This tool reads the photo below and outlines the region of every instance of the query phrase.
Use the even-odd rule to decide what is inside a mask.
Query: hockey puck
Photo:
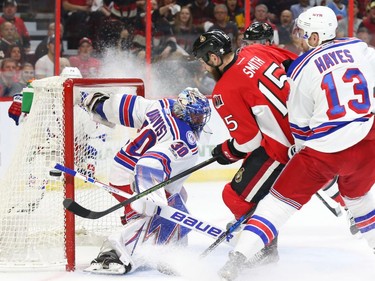
[[[50,170],[49,173],[49,175],[54,177],[58,177],[62,175],[62,172],[58,170],[57,170],[53,169],[55,170]]]

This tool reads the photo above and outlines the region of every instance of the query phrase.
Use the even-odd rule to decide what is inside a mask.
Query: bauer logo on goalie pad
[[[178,222],[183,224],[181,225],[186,225],[186,227],[190,228],[194,228],[199,231],[203,233],[205,232],[206,233],[214,238],[216,238],[222,234],[223,230],[220,229],[212,226],[208,224],[191,217],[184,214],[180,212],[176,211],[168,218],[173,221]],[[229,242],[229,240],[234,236],[231,234],[229,234],[227,238]]]

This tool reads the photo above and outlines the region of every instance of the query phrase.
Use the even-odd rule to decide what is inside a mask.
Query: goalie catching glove
[[[100,92],[91,93],[85,92],[80,92],[80,93],[75,99],[74,104],[77,104],[83,108],[87,111],[92,114],[92,120],[96,122],[107,126],[112,128],[116,125],[115,124],[107,120],[107,119],[103,111],[103,105],[106,100],[110,98],[109,94]]]
[[[235,162],[246,157],[247,153],[241,152],[237,150],[234,146],[233,141],[234,143],[234,139],[229,139],[231,140],[227,140],[221,144],[217,145],[213,150],[212,152],[212,156],[217,158],[217,162],[222,165],[227,165]]]

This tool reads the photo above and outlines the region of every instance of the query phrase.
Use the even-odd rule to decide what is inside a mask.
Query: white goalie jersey
[[[115,164],[111,172],[110,183],[117,185],[122,185],[127,181],[132,180],[128,178],[134,173],[137,192],[141,192],[187,169],[186,164],[194,165],[198,158],[198,152],[197,139],[195,133],[187,123],[172,115],[172,108],[175,101],[170,99],[152,100],[148,100],[139,96],[123,94],[125,95],[115,95],[104,102],[102,110],[103,118],[113,123],[125,126],[139,129],[137,135],[123,146],[114,158]],[[165,188],[170,194],[178,193],[182,186],[184,178],[169,185]],[[123,173],[128,170],[129,174]],[[150,196],[154,196],[153,192]]]
[[[356,38],[343,38],[324,44],[300,56],[291,66],[288,72],[289,81],[292,87],[287,105],[289,110],[289,119],[294,137],[298,146],[307,146],[322,152],[337,152],[352,146],[364,138],[368,133],[374,121],[374,111],[375,105],[374,98],[375,76],[375,49],[368,48],[367,44]],[[313,88],[312,84],[321,86]]]

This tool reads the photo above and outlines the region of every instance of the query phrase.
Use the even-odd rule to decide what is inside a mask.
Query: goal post
[[[65,156],[65,166],[71,169],[74,169],[74,112],[73,107],[74,94],[78,94],[74,90],[80,87],[100,86],[115,87],[121,85],[131,85],[136,87],[135,95],[139,95],[144,96],[144,85],[143,80],[139,79],[95,79],[72,78],[66,80],[63,84],[65,94],[64,105],[65,113],[64,115],[66,127],[65,134],[66,145]],[[66,244],[65,242],[67,263],[66,267],[67,271],[73,271],[75,267],[75,228],[73,227],[75,224],[75,215],[65,209],[65,216],[66,226],[65,230]],[[75,199],[74,192],[74,179],[72,175],[64,174],[66,183],[65,190],[65,198]]]
[[[88,113],[78,106],[73,106],[74,97],[81,91],[104,91],[113,95],[126,93],[144,96],[144,84],[141,79],[133,78],[66,78],[56,76],[33,81],[34,96],[30,112],[20,126],[20,139],[6,173],[0,180],[0,269],[38,267],[65,266],[66,270],[71,271],[75,269],[75,261],[76,245],[100,245],[105,237],[121,225],[120,220],[123,210],[105,218],[97,220],[87,220],[76,217],[71,213],[64,210],[62,203],[64,198],[72,198],[93,209],[102,209],[113,205],[117,202],[109,193],[81,180],[74,179],[71,175],[54,176],[48,172],[58,163],[104,182],[108,182],[108,176],[111,162],[117,150],[121,148],[136,130],[120,126],[110,128],[92,121]]]

